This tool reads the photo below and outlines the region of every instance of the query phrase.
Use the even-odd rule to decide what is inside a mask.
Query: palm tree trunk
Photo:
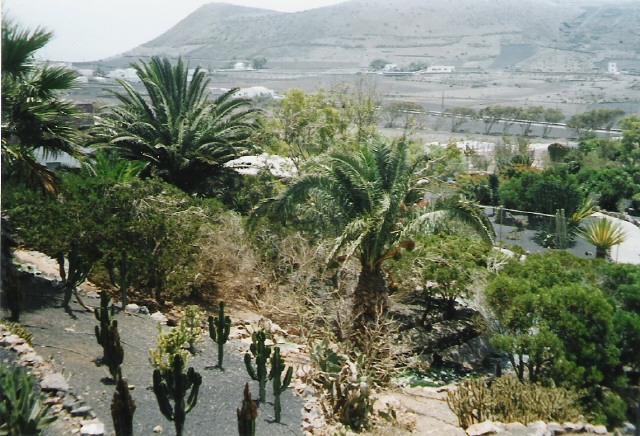
[[[387,285],[382,271],[380,267],[370,269],[363,266],[359,276],[353,297],[354,331],[356,333],[366,327],[366,325],[376,321],[379,315],[387,312],[388,308],[388,298]]]

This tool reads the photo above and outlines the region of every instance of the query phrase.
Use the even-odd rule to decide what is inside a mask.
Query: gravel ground
[[[106,368],[97,366],[95,362],[102,354],[102,348],[97,344],[94,334],[95,319],[93,314],[85,311],[73,300],[70,312],[58,307],[63,296],[44,279],[33,278],[24,283],[26,309],[21,316],[21,322],[34,336],[33,347],[45,359],[52,358],[54,367],[65,375],[75,394],[89,405],[101,421],[105,423],[108,434],[113,434],[110,406],[114,387],[102,381],[109,374]],[[208,337],[198,346],[198,353],[188,362],[204,377],[196,406],[187,417],[184,435],[228,435],[237,434],[236,409],[240,406],[244,384],[249,381],[253,396],[257,396],[257,382],[251,381],[244,366],[242,349],[247,346],[237,340],[228,342],[225,347],[225,371],[204,368],[216,363],[217,350],[214,343]],[[164,434],[174,434],[173,423],[165,419],[159,410],[152,389],[152,368],[149,362],[149,349],[155,348],[158,332],[156,323],[147,315],[130,315],[121,312],[117,316],[125,357],[122,367],[123,375],[134,388],[132,394],[137,406],[134,418],[136,435],[153,434],[153,429],[160,424]],[[302,434],[302,401],[289,389],[282,396],[282,424],[274,423],[273,398],[271,387],[267,386],[267,403],[260,407],[256,431],[260,435]],[[90,306],[99,306],[99,298],[84,297],[84,302]]]

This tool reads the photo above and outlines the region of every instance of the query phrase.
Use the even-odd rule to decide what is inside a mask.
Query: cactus
[[[223,370],[224,345],[227,341],[230,333],[231,321],[230,317],[224,315],[224,302],[219,302],[219,310],[218,317],[209,316],[208,320],[209,328],[209,334],[211,338],[218,346],[218,362],[217,367]]]
[[[119,278],[116,278],[116,270],[113,256],[109,256],[107,260],[106,265],[109,275],[110,280],[119,290],[121,298],[121,306],[123,311],[128,303],[129,272],[129,263],[126,251],[123,251],[118,267]]]
[[[270,361],[271,365],[271,370],[269,374],[269,379],[273,381],[274,402],[275,414],[275,422],[280,424],[281,416],[281,407],[280,396],[289,386],[292,378],[293,367],[288,367],[283,380],[281,379],[282,375],[285,370],[284,360],[281,357],[279,347],[274,347],[274,354]]]
[[[186,415],[195,407],[202,378],[192,367],[189,367],[186,373],[183,371],[184,367],[182,356],[176,355],[170,368],[166,371],[155,369],[153,373],[153,390],[157,400],[161,412],[169,421],[173,421],[175,426],[177,436],[182,435]],[[186,394],[190,390],[187,400],[185,400]],[[172,400],[174,404],[172,407],[171,402]]]
[[[239,436],[255,436],[255,422],[258,415],[258,408],[255,402],[252,400],[248,382],[245,385],[242,404],[241,408],[237,410]]]
[[[64,294],[63,307],[68,308],[73,293],[79,305],[88,311],[92,311],[81,300],[77,291],[77,286],[84,282],[92,269],[91,263],[82,259],[79,253],[77,244],[73,243],[68,254],[68,272],[64,269],[65,262],[63,252],[58,253],[57,260],[59,267],[60,276],[63,283]]]
[[[118,377],[116,387],[111,405],[111,413],[116,436],[133,436],[133,418],[136,408],[135,403],[130,396],[128,384],[122,377]]]
[[[259,385],[259,401],[263,403],[266,401],[266,391],[265,389],[268,378],[267,367],[267,361],[272,350],[265,345],[266,337],[264,330],[253,333],[252,338],[253,342],[250,347],[250,353],[246,353],[244,359],[245,364],[248,373],[252,379],[258,381]],[[255,356],[256,364],[256,370],[253,369],[251,355]]]
[[[101,307],[95,310],[94,314],[100,325],[95,327],[95,333],[98,344],[102,346],[103,350],[103,356],[101,361],[106,364],[113,379],[116,380],[119,372],[119,368],[122,363],[124,356],[124,352],[120,342],[120,338],[116,320],[111,320],[109,315],[113,316],[114,312],[114,306],[108,307],[109,302],[109,298],[105,291],[101,291]]]

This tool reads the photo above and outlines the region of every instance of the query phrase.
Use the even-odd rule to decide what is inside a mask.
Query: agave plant
[[[620,224],[614,222],[603,217],[587,223],[585,226],[584,230],[579,231],[579,235],[588,242],[592,244],[596,247],[596,258],[607,258],[610,249],[614,246],[620,244],[625,241],[626,237],[625,234],[621,228]]]

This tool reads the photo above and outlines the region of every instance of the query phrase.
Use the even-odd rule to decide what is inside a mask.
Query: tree
[[[267,59],[265,57],[261,56],[257,56],[252,59],[252,68],[257,69],[264,69],[267,63]]]
[[[435,212],[416,208],[416,203],[421,200],[418,178],[420,162],[410,162],[407,143],[403,141],[392,143],[378,141],[361,147],[356,153],[350,154],[335,152],[318,161],[279,198],[263,207],[274,209],[286,217],[297,204],[308,203],[312,199],[319,214],[332,215],[338,235],[329,259],[336,259],[340,253],[342,261],[357,255],[361,268],[353,297],[356,333],[388,308],[388,291],[382,266],[385,261],[399,255],[403,249],[411,249],[414,243],[411,236],[421,225],[442,215]],[[484,214],[470,203],[460,197],[441,202],[440,207],[448,212],[447,216],[463,217],[488,239],[493,238],[493,229]]]
[[[382,110],[382,115],[385,122],[385,127],[392,128],[396,128],[396,123],[399,119],[404,117],[405,127],[409,124],[409,120],[413,118],[415,115],[424,111],[424,107],[417,103],[408,101],[396,101],[385,104]]]
[[[528,136],[531,132],[531,124],[539,122],[543,119],[544,113],[544,108],[541,106],[532,106],[520,110],[518,116],[521,121],[522,131],[523,136]]]
[[[390,64],[391,63],[387,61],[382,59],[376,59],[371,62],[369,66],[371,70],[377,71],[382,70],[384,69],[386,65]]]
[[[451,111],[451,132],[457,132],[462,126],[464,124],[472,120],[477,119],[478,115],[474,109],[466,107],[454,107]]]
[[[79,146],[82,138],[74,123],[80,111],[75,106],[60,99],[59,93],[70,89],[75,85],[76,74],[63,68],[37,65],[34,59],[35,52],[44,47],[52,38],[53,34],[40,28],[31,31],[22,29],[14,23],[3,18],[2,23],[2,178],[4,183],[7,179],[24,181],[31,186],[40,187],[49,192],[56,192],[56,180],[54,174],[44,166],[38,163],[35,154],[36,149],[41,149],[45,156],[57,156],[64,153],[78,158],[82,154]]]
[[[111,92],[122,103],[101,119],[96,131],[99,141],[116,151],[121,156],[126,159],[150,163],[142,174],[158,176],[190,194],[209,195],[216,193],[216,183],[226,177],[233,177],[237,174],[224,166],[226,162],[250,153],[253,149],[250,139],[257,126],[255,120],[257,109],[252,108],[250,99],[235,98],[236,89],[231,90],[212,101],[208,100],[207,87],[209,82],[198,66],[190,78],[187,65],[180,59],[174,67],[169,60],[153,57],[149,62],[132,65],[146,90],[147,98],[125,81],[119,81],[125,93]]]
[[[576,135],[580,137],[582,133],[588,133],[600,129],[610,130],[618,119],[626,113],[620,109],[594,109],[572,116],[567,123],[567,127],[574,129],[576,133]]]
[[[546,123],[543,130],[543,137],[547,137],[549,135],[551,128],[551,124],[560,123],[565,117],[562,111],[558,109],[548,108],[544,110],[542,117],[544,122]]]

